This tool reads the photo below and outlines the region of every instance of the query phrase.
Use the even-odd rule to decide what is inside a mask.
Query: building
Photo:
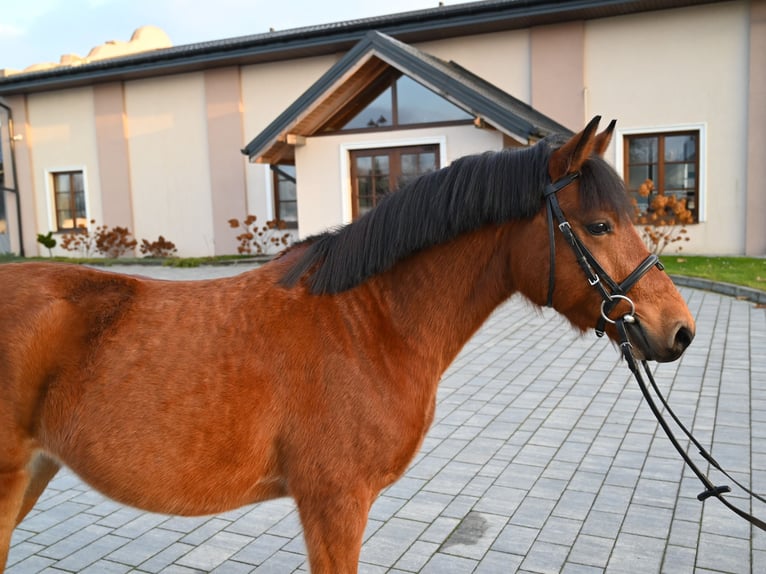
[[[606,156],[633,189],[648,176],[670,193],[686,198],[695,218],[686,253],[766,255],[765,215],[766,147],[766,0],[702,1],[664,0],[491,0],[176,47],[158,29],[140,29],[129,43],[103,46],[81,59],[69,55],[59,65],[39,66],[17,73],[0,71],[0,187],[0,250],[38,255],[37,233],[63,232],[79,222],[128,227],[138,239],[170,238],[185,257],[235,253],[237,242],[227,220],[253,213],[262,221],[277,217],[287,221],[300,237],[350,221],[403,181],[469,153],[531,143],[553,132],[577,131],[594,115],[618,119],[618,132]]]

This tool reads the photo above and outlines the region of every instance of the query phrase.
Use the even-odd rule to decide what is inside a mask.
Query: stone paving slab
[[[766,572],[766,537],[714,501],[697,502],[701,487],[659,429],[616,349],[606,341],[574,333],[555,312],[535,309],[516,297],[499,309],[474,337],[442,379],[434,425],[405,477],[384,491],[372,509],[361,557],[361,573],[596,573],[733,573]],[[65,470],[58,475],[14,535],[7,574],[58,573],[271,573],[308,572],[299,519],[293,503],[287,499],[271,501],[211,517],[183,518],[145,513],[110,502]],[[657,366],[655,377],[679,415],[722,464],[742,482],[766,491],[766,310],[750,302],[685,287],[681,290],[697,320],[697,338],[679,362]],[[137,273],[169,279],[217,277],[246,270],[248,266],[188,268],[140,268]],[[735,492],[730,499],[748,510],[752,502]],[[753,502],[752,511],[766,517],[766,505]],[[135,273],[135,268],[112,268]]]

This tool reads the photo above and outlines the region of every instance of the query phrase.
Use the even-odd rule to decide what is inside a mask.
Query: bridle
[[[706,489],[696,497],[702,502],[713,495],[728,508],[760,529],[766,531],[766,523],[730,503],[723,495],[731,491],[729,485],[715,486],[707,476],[699,469],[679,443],[644,381],[633,353],[627,330],[627,324],[639,324],[635,315],[635,305],[628,295],[628,291],[653,267],[665,270],[655,253],[649,255],[620,283],[612,279],[574,232],[559,205],[557,193],[579,178],[580,172],[571,172],[545,186],[543,195],[546,205],[549,241],[549,278],[547,306],[552,308],[555,285],[555,226],[559,229],[570,247],[589,284],[598,291],[602,298],[600,313],[595,329],[597,336],[603,337],[607,323],[614,324],[619,336],[621,353],[637,381],[643,395],[656,419],[679,454],[703,484]],[[702,457],[736,485],[759,501],[766,503],[766,499],[750,490],[732,477],[692,435],[673,411],[659,389],[646,360],[641,360],[642,365],[655,395],[676,424],[695,446]],[[625,302],[631,310],[612,320],[609,315],[620,302]]]

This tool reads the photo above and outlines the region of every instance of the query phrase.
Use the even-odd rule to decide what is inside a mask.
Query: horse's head
[[[547,301],[581,330],[601,326],[612,340],[620,340],[612,320],[629,314],[637,320],[625,325],[636,358],[665,362],[678,359],[694,337],[694,321],[684,301],[670,279],[654,261],[631,221],[630,203],[622,180],[601,157],[610,143],[615,121],[599,135],[597,117],[582,131],[551,152],[548,167],[550,181],[542,209],[528,226],[522,263],[543,271],[536,281],[520,287],[531,300],[542,305]],[[549,249],[551,228],[556,251]],[[545,268],[553,275],[550,283],[544,272]]]

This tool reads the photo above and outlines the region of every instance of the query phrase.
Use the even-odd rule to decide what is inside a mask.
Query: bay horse
[[[356,573],[368,512],[378,493],[404,473],[432,423],[439,378],[463,346],[496,307],[518,291],[535,305],[544,305],[551,286],[551,304],[578,329],[588,330],[603,311],[602,297],[590,285],[560,232],[550,245],[543,189],[569,175],[569,181],[555,194],[572,230],[610,276],[625,277],[648,253],[631,222],[625,185],[603,158],[615,124],[598,134],[598,116],[572,138],[543,139],[532,147],[467,156],[391,195],[356,222],[303,241],[263,267],[230,278],[184,282],[151,280],[62,264],[25,263],[0,265],[0,572],[6,563],[12,530],[27,514],[61,465],[66,465],[95,489],[122,503],[153,512],[183,515],[211,514],[276,497],[293,496],[300,515],[312,573]],[[694,335],[694,321],[668,276],[651,264],[632,290],[630,341],[637,356],[656,361],[677,360]],[[616,341],[615,326],[606,324],[606,333]]]

